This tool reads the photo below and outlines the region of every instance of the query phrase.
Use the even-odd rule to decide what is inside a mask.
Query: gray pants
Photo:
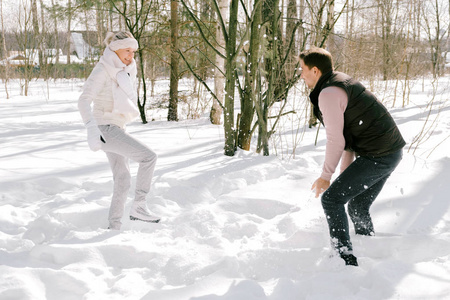
[[[109,214],[109,223],[111,229],[120,229],[124,208],[131,182],[131,177],[129,168],[128,159],[138,162],[139,166],[136,179],[135,202],[145,202],[149,191],[157,159],[156,153],[124,131],[124,129],[114,125],[100,125],[99,128],[102,133],[102,136],[105,142],[102,146],[102,150],[106,153],[113,174],[114,188]]]

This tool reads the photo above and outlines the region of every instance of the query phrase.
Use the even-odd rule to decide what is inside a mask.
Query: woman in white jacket
[[[102,56],[85,83],[78,104],[79,111],[86,126],[88,143],[91,150],[96,151],[101,149],[105,152],[110,164],[113,175],[114,189],[109,214],[109,229],[120,230],[126,200],[130,185],[131,178],[127,159],[131,159],[139,163],[136,181],[136,188],[135,197],[130,212],[130,219],[157,223],[160,219],[151,215],[147,207],[146,198],[150,188],[157,157],[155,153],[145,145],[134,138],[125,131],[125,125],[140,115],[136,105],[137,98],[136,87],[136,76],[137,72],[134,54],[138,47],[138,43],[129,32],[119,32],[117,33],[108,33],[105,40],[106,48]]]

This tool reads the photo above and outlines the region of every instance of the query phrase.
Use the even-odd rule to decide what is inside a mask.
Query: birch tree
[[[42,36],[40,32],[39,19],[37,5],[37,0],[31,0],[31,5],[32,25],[34,37],[33,38],[35,44],[34,45],[33,49],[37,49],[37,51],[39,66],[43,66],[44,65],[43,56],[43,41]]]
[[[217,51],[220,52],[215,55],[214,80],[214,93],[217,98],[213,97],[211,110],[210,115],[210,119],[212,124],[220,125],[221,121],[221,116],[223,111],[221,105],[224,99],[225,75],[225,44],[224,33],[222,29],[221,25],[218,21],[215,28],[216,34]],[[222,16],[224,24],[228,24],[228,17],[227,12],[228,4],[228,0],[218,0],[218,8],[216,13],[215,11],[215,16]]]

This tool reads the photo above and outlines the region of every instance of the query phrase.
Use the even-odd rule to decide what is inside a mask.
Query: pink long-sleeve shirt
[[[342,172],[354,161],[354,152],[345,151],[345,139],[343,134],[344,124],[344,115],[348,102],[348,98],[346,92],[341,88],[332,86],[322,90],[319,96],[319,108],[322,114],[326,132],[326,139],[327,137],[325,159],[322,171],[321,178],[330,181],[340,161],[341,161],[340,170]]]

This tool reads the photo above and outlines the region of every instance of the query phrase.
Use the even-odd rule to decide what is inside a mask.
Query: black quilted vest
[[[383,104],[378,101],[377,98],[360,83],[349,76],[340,72],[331,71],[322,75],[312,92],[310,94],[310,100],[313,105],[315,116],[323,123],[323,119],[318,104],[320,92],[326,87],[335,86],[344,89],[348,97],[348,104],[344,114],[344,135],[346,144],[345,149],[355,151],[358,155],[378,157],[387,155],[395,152],[401,149],[406,144],[395,122]]]

